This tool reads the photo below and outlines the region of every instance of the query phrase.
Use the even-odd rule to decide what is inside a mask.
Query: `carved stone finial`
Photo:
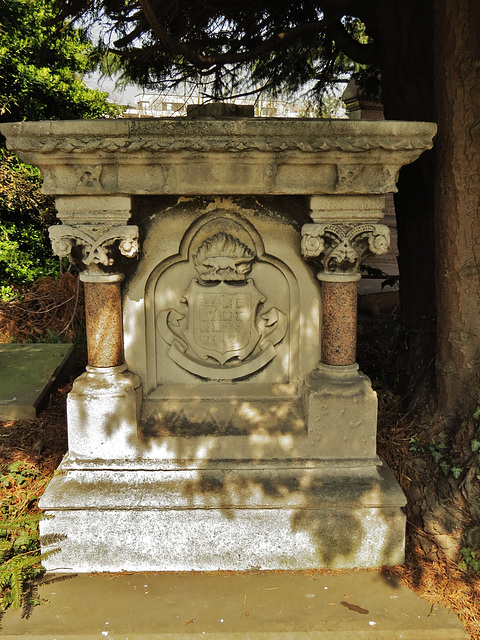
[[[193,263],[202,281],[245,281],[252,268],[252,263],[255,258],[255,253],[246,245],[236,238],[224,232],[220,232],[202,242],[193,256]]]
[[[383,254],[387,252],[390,241],[390,231],[386,225],[369,223],[361,224],[339,224],[315,223],[313,224],[305,224],[302,229],[302,254],[307,258],[320,257],[321,273],[352,275],[358,274],[362,260],[369,254]]]
[[[55,225],[48,228],[54,254],[73,259],[72,253],[73,247],[81,246],[81,261],[87,268],[100,265],[108,267],[113,265],[114,259],[111,254],[115,242],[119,241],[118,247],[121,254],[130,258],[135,256],[139,253],[138,232],[138,227],[133,225],[126,225],[114,227],[96,237],[83,230],[67,225]]]

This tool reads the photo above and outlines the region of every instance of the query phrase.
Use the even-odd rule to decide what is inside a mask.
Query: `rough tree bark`
[[[436,33],[435,48],[435,82],[437,117],[439,129],[436,141],[438,168],[436,187],[436,244],[437,260],[436,271],[437,309],[437,392],[438,412],[442,417],[447,431],[454,432],[461,421],[471,414],[480,401],[480,8],[477,0],[438,0],[435,4]]]
[[[388,0],[377,5],[377,26],[385,94],[386,118],[435,120],[439,127],[434,151],[421,157],[420,161],[402,170],[396,202],[399,233],[402,307],[405,324],[410,332],[410,372],[417,387],[414,393],[418,396],[419,378],[433,371],[428,365],[435,357],[435,388],[429,388],[436,403],[436,414],[422,425],[421,438],[426,447],[424,455],[413,459],[409,475],[412,479],[409,494],[409,519],[420,533],[419,540],[428,555],[433,558],[439,550],[458,563],[460,546],[480,547],[480,489],[478,483],[478,454],[471,453],[470,442],[480,426],[470,417],[480,401],[480,15],[478,0],[437,0],[420,3],[409,0]],[[457,464],[461,477],[444,472],[428,452],[428,445],[445,445],[444,464]],[[436,344],[431,340],[434,314],[436,318]]]

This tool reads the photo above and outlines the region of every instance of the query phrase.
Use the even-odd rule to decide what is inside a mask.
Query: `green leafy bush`
[[[0,300],[12,297],[15,287],[30,283],[48,274],[58,276],[59,262],[52,252],[48,236],[48,227],[56,222],[53,198],[41,194],[41,179],[38,169],[22,163],[13,155],[0,148]]]
[[[28,120],[111,118],[119,115],[123,109],[108,102],[107,94],[87,88],[82,77],[96,68],[99,62],[84,29],[75,28],[72,23],[56,19],[58,8],[53,0],[0,0],[0,122]],[[41,194],[41,178],[38,169],[22,163],[12,154],[1,147],[4,142],[0,135],[0,301],[13,297],[15,289],[47,275],[56,276],[59,270],[59,260],[53,256],[48,235],[48,226],[55,223],[53,198]]]
[[[94,70],[98,64],[93,55],[93,48],[83,29],[74,28],[71,22],[55,21],[57,9],[53,0],[0,0],[1,27],[0,32],[0,121],[8,121],[54,119],[77,119],[107,117],[116,117],[121,110],[107,101],[107,94],[87,88],[82,79],[85,74]]]

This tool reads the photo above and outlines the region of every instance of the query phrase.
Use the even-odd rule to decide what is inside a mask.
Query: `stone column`
[[[104,368],[119,366],[124,363],[122,310],[121,295],[121,282],[124,276],[120,274],[92,274],[86,273],[79,276],[84,283],[88,360],[89,366]]]
[[[77,196],[56,198],[56,206],[63,224],[50,227],[49,231],[54,251],[58,255],[76,262],[82,270],[80,278],[84,282],[88,360],[87,370],[75,382],[67,402],[69,452],[70,458],[121,458],[134,457],[141,393],[139,378],[128,371],[124,358],[121,283],[124,277],[119,268],[119,257],[135,258],[139,251],[137,226],[126,224],[130,216],[130,198],[120,197]]]
[[[302,253],[305,258],[312,259],[318,267],[317,276],[321,283],[322,294],[321,343],[321,361],[316,369],[306,381],[306,399],[308,418],[309,437],[316,437],[316,445],[327,451],[327,457],[375,458],[376,452],[376,396],[367,377],[358,371],[356,359],[357,307],[357,284],[360,278],[361,261],[368,255],[386,253],[389,243],[389,228],[376,222],[383,216],[384,196],[328,195],[311,197],[311,216],[313,223],[305,224],[302,229]],[[319,429],[328,422],[332,427],[328,433]]]

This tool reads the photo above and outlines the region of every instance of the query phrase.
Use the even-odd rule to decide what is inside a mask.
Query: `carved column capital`
[[[356,224],[312,223],[303,225],[301,250],[304,258],[319,258],[321,270],[318,276],[322,280],[322,276],[357,277],[359,273],[361,263],[368,254],[383,254],[387,252],[390,241],[390,231],[386,225],[371,223]]]
[[[61,257],[67,257],[74,262],[77,258],[89,271],[99,271],[102,267],[111,267],[114,263],[113,251],[117,242],[120,253],[129,258],[137,257],[139,250],[138,227],[134,225],[124,225],[107,228],[93,228],[87,225],[83,228],[63,224],[49,227],[49,233],[54,253]],[[80,247],[80,255],[75,254],[75,247]]]

